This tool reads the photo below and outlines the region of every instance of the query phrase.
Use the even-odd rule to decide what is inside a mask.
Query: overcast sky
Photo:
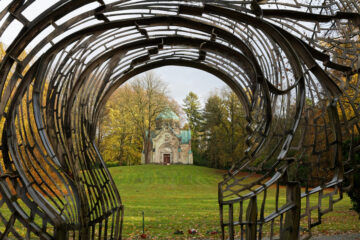
[[[182,104],[184,99],[187,94],[191,91],[197,94],[200,98],[202,105],[210,93],[211,92],[222,88],[226,86],[224,82],[216,77],[206,72],[192,68],[185,67],[171,66],[167,67],[162,67],[154,70],[161,78],[164,81],[168,84],[169,90],[169,95],[173,98],[180,104]]]

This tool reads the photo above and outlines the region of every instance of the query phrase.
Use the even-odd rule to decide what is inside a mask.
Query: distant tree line
[[[199,165],[222,169],[227,169],[242,156],[245,148],[245,129],[246,123],[244,110],[240,101],[234,92],[228,88],[225,88],[220,91],[211,94],[207,99],[202,109],[198,96],[191,91],[184,100],[183,109],[187,117],[188,122],[192,135],[192,148],[194,159],[194,164]]]

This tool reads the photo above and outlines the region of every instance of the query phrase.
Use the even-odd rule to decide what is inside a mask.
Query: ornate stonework
[[[191,149],[191,134],[190,130],[180,130],[179,117],[170,109],[166,109],[164,112],[160,113],[156,120],[156,130],[151,132],[151,143],[153,151],[150,154],[150,163],[159,164],[193,164],[193,155]],[[143,151],[142,158],[142,163],[145,164],[145,156]]]

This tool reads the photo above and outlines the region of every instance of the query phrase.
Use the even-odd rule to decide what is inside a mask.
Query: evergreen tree
[[[243,156],[245,145],[245,127],[246,123],[243,108],[239,99],[230,89],[225,89],[219,94],[214,94],[208,98],[205,107],[203,117],[204,115],[204,122],[203,126],[204,132],[204,144],[203,142],[205,156],[208,161],[208,166],[216,168],[228,169],[234,162],[239,160]]]
[[[202,162],[202,153],[200,143],[201,145],[201,128],[202,120],[201,105],[198,97],[195,93],[191,92],[190,91],[183,101],[184,102],[183,107],[183,109],[186,115],[188,121],[188,125],[191,131],[191,145],[193,153],[194,161],[195,164],[199,165],[203,165]]]
[[[201,105],[198,96],[194,93],[193,92],[189,92],[189,93],[184,100],[184,102],[183,109],[187,117],[189,124],[189,126],[193,134],[195,134],[199,132],[202,117],[201,114],[201,109],[200,111]]]

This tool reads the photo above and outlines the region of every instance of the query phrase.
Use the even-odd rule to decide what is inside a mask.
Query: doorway
[[[170,154],[163,154],[163,157],[164,165],[169,165],[170,163]]]

